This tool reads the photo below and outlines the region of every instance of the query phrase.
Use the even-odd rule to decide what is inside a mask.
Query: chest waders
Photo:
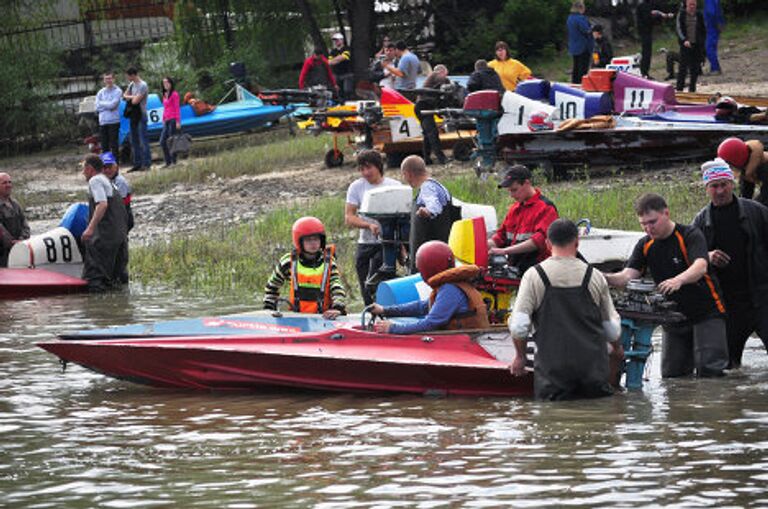
[[[561,400],[582,397],[597,397],[613,394],[609,382],[609,360],[600,311],[588,290],[593,268],[588,266],[581,285],[576,287],[554,287],[540,265],[534,265],[545,286],[544,298],[535,316],[536,330],[534,336],[537,348],[534,366],[534,392],[537,400]]]

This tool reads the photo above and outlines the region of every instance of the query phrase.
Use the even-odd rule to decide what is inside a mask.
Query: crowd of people
[[[635,201],[635,212],[645,235],[637,243],[623,270],[605,274],[588,264],[579,253],[579,232],[573,221],[559,217],[556,206],[533,183],[533,174],[523,165],[508,166],[498,187],[507,190],[513,202],[500,227],[488,240],[488,255],[502,255],[523,274],[508,323],[517,354],[509,369],[514,376],[523,375],[526,344],[532,339],[537,345],[534,379],[535,394],[538,399],[553,400],[609,395],[617,389],[620,362],[623,358],[620,321],[608,287],[624,288],[630,280],[651,277],[660,292],[675,302],[684,322],[663,325],[661,371],[664,378],[685,376],[716,377],[740,366],[746,341],[755,331],[768,349],[768,208],[757,200],[734,196],[735,180],[744,177],[746,162],[755,151],[761,174],[768,170],[768,154],[749,142],[735,149],[733,140],[724,140],[715,159],[701,166],[701,181],[710,201],[688,226],[673,220],[665,198],[657,194],[644,194]],[[359,178],[350,185],[346,199],[345,223],[361,232],[355,262],[362,299],[373,314],[384,318],[374,326],[381,333],[408,334],[440,329],[472,329],[489,327],[488,307],[474,284],[482,270],[474,265],[458,265],[447,242],[453,199],[445,187],[432,177],[422,157],[410,156],[401,164],[401,180],[417,189],[411,220],[410,250],[411,268],[434,290],[428,299],[390,306],[379,305],[367,283],[384,262],[380,223],[358,212],[365,191],[401,184],[385,175],[380,153],[368,149],[358,155]],[[332,249],[326,242],[325,228],[317,218],[302,218],[293,226],[294,249],[279,260],[265,289],[264,308],[276,310],[281,285],[289,284],[288,308],[333,317],[345,313],[345,294]],[[389,319],[404,316],[418,317],[416,321],[400,322]]]

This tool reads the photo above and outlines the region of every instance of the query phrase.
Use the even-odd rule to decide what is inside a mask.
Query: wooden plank
[[[676,92],[676,97],[679,102],[686,103],[707,104],[714,94],[694,93]],[[768,107],[768,97],[754,96],[745,96],[731,95],[730,97],[741,104],[759,107]]]

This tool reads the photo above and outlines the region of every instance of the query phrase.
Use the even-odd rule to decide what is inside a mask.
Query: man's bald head
[[[425,162],[423,158],[417,155],[412,155],[405,158],[401,164],[401,171],[409,173],[416,176],[422,176],[427,174],[427,168]]]

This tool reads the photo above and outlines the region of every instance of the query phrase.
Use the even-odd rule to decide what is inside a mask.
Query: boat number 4
[[[624,95],[624,110],[644,110],[650,107],[653,97],[653,89],[637,88],[626,88]]]
[[[398,141],[409,138],[421,136],[422,132],[421,127],[416,118],[412,117],[397,117],[390,121],[390,128],[393,141]]]
[[[58,260],[58,255],[57,244],[54,238],[50,237],[45,237],[42,239],[45,246],[47,259],[49,263],[56,263]],[[68,236],[63,235],[59,237],[59,243],[61,250],[62,261],[67,262],[72,262],[72,239]]]

